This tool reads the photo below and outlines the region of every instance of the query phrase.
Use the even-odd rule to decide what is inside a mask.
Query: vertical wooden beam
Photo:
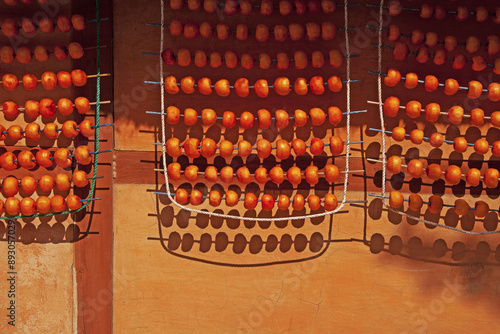
[[[105,177],[97,180],[95,196],[103,199],[90,205],[87,209],[89,212],[81,223],[90,225],[90,235],[75,243],[75,264],[77,280],[78,298],[78,333],[112,333],[112,233],[113,202],[112,195],[113,153],[99,154],[98,176]],[[106,46],[101,49],[101,73],[112,73],[113,64],[112,47],[112,10],[111,1],[100,1],[100,17],[109,19],[101,22],[101,46]],[[82,15],[87,19],[96,19],[96,9],[93,1],[87,2],[73,1],[73,13]],[[88,23],[83,36],[75,32],[74,40],[81,40],[82,45],[89,46],[96,46],[96,23]],[[113,149],[113,127],[105,127],[100,129],[100,150]],[[82,60],[74,62],[74,68],[80,68],[93,75],[96,70],[96,57],[87,54]],[[112,77],[103,77],[101,81],[101,100],[112,100]],[[113,123],[112,105],[102,105],[101,110],[101,124]],[[88,85],[77,91],[78,96],[96,97],[95,81],[90,81]]]

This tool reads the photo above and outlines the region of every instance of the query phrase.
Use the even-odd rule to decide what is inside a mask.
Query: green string
[[[100,21],[99,0],[96,0],[96,13],[97,35],[97,52],[96,56],[97,60],[97,74],[96,81],[97,79],[96,90],[96,110],[95,145],[95,156],[94,160],[93,173],[92,181],[88,199],[93,198],[95,191],[97,169],[98,167],[99,148],[100,114],[100,75],[101,71],[100,66]],[[49,217],[59,215],[71,214],[76,213],[86,208],[92,201],[86,201],[81,207],[75,210],[70,210],[58,213],[42,214],[37,214],[29,216],[0,217],[0,220],[13,219],[11,220],[18,219],[30,218],[43,217]]]

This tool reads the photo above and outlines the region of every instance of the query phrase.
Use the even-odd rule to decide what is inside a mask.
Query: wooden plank
[[[99,154],[98,176],[104,177],[97,180],[96,186],[95,197],[103,199],[92,203],[89,207],[91,212],[87,214],[86,221],[91,227],[91,234],[75,244],[75,260],[78,300],[78,333],[112,333],[112,239],[113,195],[112,197],[113,153]],[[101,45],[107,47],[101,49],[101,73],[113,73],[112,52],[113,18],[111,2],[106,1],[100,1],[100,17],[109,20],[101,22]],[[100,131],[100,150],[113,149],[113,127],[102,127]],[[87,18],[95,18],[96,12],[94,3],[74,2],[74,12],[82,14]],[[113,100],[112,91],[113,84],[112,77],[101,78],[101,101]],[[77,36],[84,39],[85,43],[96,45],[96,24],[87,24],[87,30],[85,36]],[[112,110],[111,105],[102,105],[100,124],[106,124],[113,123]],[[83,66],[91,71],[96,68],[96,58],[86,58],[84,62],[75,63],[75,67]],[[96,94],[95,86],[87,85],[76,93],[90,98]]]
[[[118,184],[164,184],[163,172],[154,172],[154,169],[161,168],[161,152],[115,151],[115,158],[116,170],[114,182]],[[350,173],[348,191],[361,191],[365,190],[376,193],[380,192],[381,172],[381,164],[368,162],[365,157],[352,157],[350,160],[350,170],[365,172]],[[422,192],[429,195],[432,191],[432,187],[427,187],[425,181],[422,180]],[[393,177],[389,172],[386,177],[387,182],[391,183],[402,182],[397,178]],[[410,187],[410,183],[415,187],[415,182],[410,182],[410,179],[405,179],[403,185],[403,189],[407,191]],[[205,176],[200,175],[198,180],[203,181]],[[339,167],[342,172],[346,166],[343,165]]]

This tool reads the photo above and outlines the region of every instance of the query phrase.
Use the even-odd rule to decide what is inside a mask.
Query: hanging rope
[[[334,210],[322,213],[308,215],[288,217],[270,218],[256,218],[222,214],[218,213],[199,210],[187,207],[177,203],[170,192],[167,188],[166,194],[172,203],[182,209],[194,213],[213,216],[228,219],[237,219],[249,221],[267,221],[271,220],[276,221],[301,220],[327,216],[339,212],[345,205],[347,198],[347,189],[349,173],[350,135],[350,114],[351,110],[350,91],[350,63],[351,59],[348,32],[348,4],[349,0],[344,0],[344,11],[345,27],[344,31],[346,42],[346,53],[347,81],[346,85],[347,95],[347,112],[346,155],[346,165],[343,190],[343,196],[341,204]],[[161,110],[162,142],[162,158],[165,181],[165,185],[168,187],[169,183],[167,170],[166,145],[165,100],[164,80],[163,75],[163,59],[159,57],[160,64]],[[161,31],[160,54],[164,51],[164,28],[165,24],[164,11],[164,1],[160,0],[161,4]]]

